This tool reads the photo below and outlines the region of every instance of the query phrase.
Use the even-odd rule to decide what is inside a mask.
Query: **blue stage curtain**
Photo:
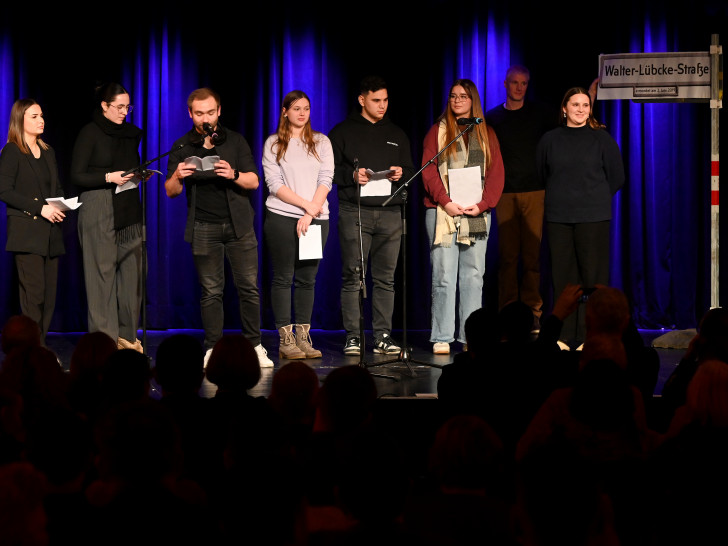
[[[709,176],[710,128],[710,109],[707,103],[639,103],[628,101],[605,101],[597,105],[597,111],[620,146],[625,164],[627,184],[614,198],[614,218],[612,224],[611,283],[623,289],[630,296],[635,322],[644,328],[655,329],[694,328],[708,308],[710,296],[710,180]],[[682,51],[674,29],[665,23],[664,18],[651,15],[632,34],[628,51],[643,52]],[[703,52],[708,50],[710,36],[706,34]]]
[[[67,195],[73,195],[68,174],[73,143],[79,129],[90,120],[92,102],[86,101],[95,81],[117,80],[129,89],[135,109],[129,120],[145,129],[141,152],[143,162],[170,151],[173,142],[192,126],[185,103],[190,90],[206,85],[222,94],[222,124],[243,134],[251,145],[261,174],[261,187],[253,195],[259,245],[262,328],[274,328],[269,302],[270,265],[262,234],[266,192],[260,161],[264,140],[276,130],[283,96],[292,89],[302,89],[312,98],[312,128],[325,133],[357,107],[358,79],[375,72],[389,81],[390,117],[409,134],[414,164],[421,165],[423,136],[446,105],[446,95],[454,78],[470,78],[477,84],[485,110],[504,100],[503,79],[510,63],[524,64],[532,70],[531,97],[557,104],[567,87],[590,84],[596,74],[598,53],[708,50],[710,35],[686,15],[679,20],[668,20],[662,9],[652,13],[634,11],[626,20],[606,12],[597,33],[564,31],[561,13],[535,6],[527,18],[504,7],[480,6],[451,24],[444,24],[442,1],[425,2],[417,12],[391,5],[387,19],[368,26],[332,25],[314,13],[275,9],[240,28],[235,18],[218,17],[210,31],[183,14],[150,13],[112,38],[102,24],[89,24],[83,34],[63,33],[52,20],[39,22],[38,41],[28,40],[11,12],[0,23],[0,132],[5,134],[12,101],[27,95],[39,101],[46,115],[46,139],[56,150]],[[620,144],[627,171],[627,184],[614,200],[611,279],[629,295],[639,327],[694,327],[708,305],[710,248],[709,110],[707,104],[640,104],[624,101],[597,101],[597,115]],[[187,208],[184,196],[169,200],[163,189],[167,162],[165,157],[149,166],[162,172],[144,185],[147,228],[147,328],[200,328],[199,289],[188,243],[182,241]],[[397,273],[394,327],[430,328],[430,267],[419,176],[407,191],[407,278],[403,279],[401,263]],[[65,223],[66,256],[60,261],[58,298],[52,331],[85,331],[86,301],[74,213]],[[331,230],[318,277],[313,328],[340,329],[340,255],[336,225],[338,206],[335,188],[330,194]],[[19,311],[13,258],[4,251],[0,255],[0,322]],[[489,243],[484,303],[496,310],[497,230],[494,225]],[[225,293],[226,328],[239,328],[237,300],[229,275]],[[548,260],[545,255],[542,284],[547,313],[552,299]],[[0,206],[0,244],[5,242],[5,208]],[[406,318],[402,315],[405,280],[407,301]],[[386,27],[386,38],[377,33]]]
[[[5,143],[8,129],[11,106],[19,93],[15,86],[16,67],[13,44],[9,33],[4,32],[0,39],[0,142]],[[0,244],[3,250],[0,254],[0,277],[2,281],[0,285],[0,300],[2,307],[0,311],[0,320],[3,324],[7,317],[18,312],[18,299],[17,278],[13,258],[10,253],[4,252],[5,242],[7,238],[7,224],[4,203],[0,207]]]

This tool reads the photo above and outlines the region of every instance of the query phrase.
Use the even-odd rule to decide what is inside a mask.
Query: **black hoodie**
[[[414,164],[412,160],[409,140],[406,134],[385,115],[382,120],[372,123],[359,113],[353,113],[349,117],[332,128],[328,135],[333,148],[335,163],[334,183],[338,185],[338,198],[340,203],[345,202],[357,205],[357,187],[353,179],[353,166],[356,158],[359,162],[359,168],[370,169],[375,172],[385,170],[392,166],[400,166],[403,170],[402,176],[398,182],[392,184],[392,193],[403,183],[407,182],[415,172]],[[361,198],[361,205],[365,207],[380,208],[389,196],[368,196]],[[403,202],[399,196],[390,202],[388,206],[399,206]]]

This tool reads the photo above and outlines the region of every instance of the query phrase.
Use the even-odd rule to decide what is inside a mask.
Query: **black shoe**
[[[380,354],[400,354],[401,349],[392,339],[388,334],[384,334],[376,339],[375,338],[373,352]]]
[[[360,339],[358,336],[352,336],[347,338],[342,352],[346,355],[357,356],[361,354]]]

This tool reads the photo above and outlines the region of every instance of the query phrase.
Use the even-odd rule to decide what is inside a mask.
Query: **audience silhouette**
[[[154,359],[132,350],[117,349],[113,339],[97,331],[82,335],[74,349],[67,374],[53,352],[39,343],[38,326],[21,315],[8,318],[0,337],[4,358],[0,371],[0,544],[53,545],[204,543],[303,546],[518,544],[663,545],[724,542],[728,479],[728,313],[712,308],[701,320],[699,330],[659,397],[653,397],[660,363],[656,352],[645,345],[631,317],[626,296],[617,288],[600,286],[587,298],[585,343],[579,351],[561,350],[558,343],[562,321],[575,310],[583,293],[579,286],[566,286],[536,334],[532,332],[531,310],[516,301],[495,314],[479,308],[466,321],[467,350],[442,369],[438,384],[438,412],[425,414],[434,426],[417,429],[428,439],[408,445],[410,438],[380,420],[386,417],[373,376],[364,366],[338,365],[322,377],[303,360],[276,368],[268,397],[251,395],[262,375],[255,349],[243,335],[224,335],[213,348],[206,369],[200,341],[187,334],[171,334],[160,343]],[[214,387],[214,395],[202,395],[205,378]],[[415,448],[425,464],[417,465],[409,456]]]
[[[109,357],[118,349],[117,342],[105,333],[98,331],[83,334],[77,343],[72,353],[69,366],[69,380],[68,391],[69,403],[73,409],[86,417],[90,422],[94,422],[105,403],[102,385],[103,370]]]
[[[713,359],[728,363],[728,309],[722,308],[714,308],[706,312],[699,323],[696,335],[692,339],[684,355],[663,386],[660,400],[661,418],[658,425],[661,430],[665,430],[669,424],[676,410],[685,404],[688,386],[700,365],[706,360]]]

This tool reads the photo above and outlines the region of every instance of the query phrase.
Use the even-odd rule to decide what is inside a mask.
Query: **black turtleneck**
[[[71,166],[71,181],[82,191],[115,191],[117,185],[105,183],[105,173],[127,170],[140,165],[139,146],[142,135],[141,129],[127,122],[117,124],[107,119],[99,109],[93,114],[93,121],[82,128],[75,142]],[[141,205],[138,191],[131,190],[113,194],[114,220],[114,228],[118,230],[141,223],[142,217]]]

